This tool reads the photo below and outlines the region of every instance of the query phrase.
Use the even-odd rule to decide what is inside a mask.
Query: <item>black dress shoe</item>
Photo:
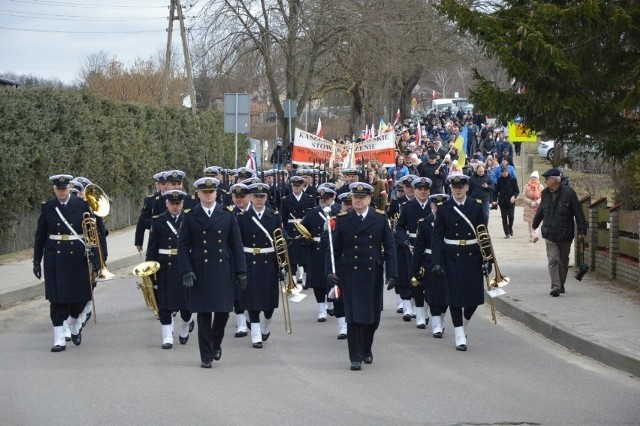
[[[337,336],[338,341],[339,340],[342,340],[347,339],[347,334],[342,333]]]
[[[419,329],[426,329],[426,325],[424,324],[418,324],[416,327]]]
[[[403,319],[406,323],[407,322],[411,321],[411,316],[410,314],[407,314],[403,315]]]
[[[73,343],[77,346],[81,345],[82,337],[81,333],[76,334],[78,335],[71,335],[71,339]]]
[[[327,312],[328,315],[333,317],[335,314],[335,313],[334,309],[328,309]]]
[[[194,320],[191,320],[189,324],[189,332],[190,334],[193,330],[195,326],[195,324]]]
[[[510,236],[513,236],[514,235],[512,230],[511,232],[510,230]]]
[[[563,294],[564,292],[565,294],[565,289],[564,285],[562,285],[559,291],[559,293]]]
[[[555,289],[553,289],[552,291],[551,289],[550,295],[554,297],[558,297],[560,293],[559,290]]]
[[[258,343],[254,343],[253,342],[252,347],[258,349],[263,348],[263,346],[262,342],[256,342]]]
[[[463,344],[456,346],[456,350],[459,351],[465,351],[467,350],[467,346],[466,344]]]
[[[350,370],[357,371],[361,370],[361,362],[355,361],[353,362],[351,362]]]
[[[213,358],[215,361],[219,361],[221,359],[221,355],[222,353],[221,349],[218,349],[213,351]]]
[[[262,334],[262,341],[265,342],[267,341],[270,336],[270,332],[266,334]]]
[[[179,340],[180,344],[182,344],[183,345],[187,343],[189,339],[189,335],[188,335],[185,337],[179,336]]]
[[[170,343],[163,343],[162,345],[162,349],[171,349],[173,345]]]
[[[326,322],[327,320],[326,318],[322,317],[321,317],[317,319],[317,322]]]
[[[401,314],[403,313],[403,308],[401,307],[399,308],[397,308],[396,313]]]
[[[66,337],[65,335],[65,341],[67,342],[71,341],[71,337]]]
[[[363,362],[366,364],[372,364],[373,360],[373,356],[372,355],[368,355],[363,358]]]
[[[56,345],[51,348],[51,352],[61,352],[66,350],[66,346],[60,345]]]
[[[201,368],[212,368],[212,363],[207,361],[202,361],[201,364]]]
[[[443,332],[435,332],[434,334],[433,332],[433,337],[436,338],[442,338],[443,334]]]
[[[238,338],[247,336],[247,332],[243,331],[240,331],[235,333],[234,337]]]
[[[509,239],[510,237],[511,236],[507,234],[505,237],[505,239]]]

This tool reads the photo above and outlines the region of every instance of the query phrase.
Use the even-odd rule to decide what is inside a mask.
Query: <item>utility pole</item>
[[[196,99],[192,73],[190,57],[184,21],[184,16],[182,10],[181,0],[170,0],[169,13],[169,21],[167,33],[167,45],[165,58],[165,62],[162,101],[163,106],[168,104],[168,97],[172,43],[173,21],[178,19],[179,23],[183,49],[183,53],[187,75],[191,105],[192,114],[195,115],[197,111]]]

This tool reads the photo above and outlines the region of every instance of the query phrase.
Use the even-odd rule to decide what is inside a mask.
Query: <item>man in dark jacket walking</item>
[[[568,272],[569,256],[572,242],[574,238],[574,220],[578,228],[578,238],[582,239],[586,235],[587,227],[586,220],[575,191],[571,187],[561,185],[562,173],[556,167],[546,171],[543,175],[547,188],[543,190],[540,205],[534,217],[532,227],[535,231],[542,222],[542,237],[545,238],[548,261],[548,265],[551,281],[551,296],[556,297],[565,292],[564,286]]]
[[[505,238],[510,238],[513,234],[513,228],[515,205],[515,201],[519,194],[519,190],[516,178],[511,175],[507,166],[502,166],[501,170],[501,174],[498,178],[495,187],[495,196],[494,198],[500,208],[502,220],[503,229],[505,233]]]
[[[490,176],[486,174],[484,165],[481,164],[476,167],[475,172],[469,181],[469,188],[468,195],[472,198],[478,199],[482,201],[482,206],[485,217],[485,222],[488,222],[490,210],[490,206],[494,189],[494,185]]]

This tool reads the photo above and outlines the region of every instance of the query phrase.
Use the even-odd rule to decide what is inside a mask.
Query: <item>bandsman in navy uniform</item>
[[[315,207],[316,187],[313,183],[316,170],[309,168],[303,168],[299,169],[297,174],[304,179],[302,191],[306,194],[312,197]]]
[[[448,182],[451,188],[451,198],[438,207],[432,237],[432,273],[435,279],[446,279],[448,302],[454,327],[456,349],[460,351],[466,351],[467,347],[468,324],[477,307],[484,303],[484,289],[483,260],[477,238],[476,227],[481,224],[486,224],[481,200],[467,198],[468,183],[469,177],[465,175],[456,175],[449,178]]]
[[[408,250],[410,254],[409,258],[402,256],[398,256],[399,277],[403,277],[399,280],[399,287],[405,284],[409,284],[408,288],[402,287],[401,297],[403,300],[404,313],[403,318],[406,322],[411,320],[411,315],[407,313],[415,311],[417,328],[425,330],[428,320],[422,288],[411,285],[411,280],[410,267],[412,250],[415,243],[418,221],[428,216],[431,212],[428,198],[430,194],[431,179],[424,177],[417,177],[411,181],[411,186],[414,191],[415,197],[410,201],[405,202],[402,206],[401,211],[396,227],[398,245]],[[404,283],[405,273],[405,268],[409,283]]]
[[[251,178],[256,177],[256,172],[250,168],[246,167],[242,167],[235,170],[237,182],[242,182],[243,180]]]
[[[241,292],[241,304],[248,311],[251,327],[252,348],[261,349],[264,343],[270,336],[273,312],[279,305],[280,290],[279,283],[279,269],[273,241],[273,232],[278,228],[283,228],[279,214],[266,206],[268,190],[268,185],[261,183],[256,183],[249,187],[252,199],[251,206],[246,212],[242,212],[237,215],[237,219],[240,229],[244,253],[247,267],[248,285]],[[262,311],[264,318],[259,318]]]
[[[203,169],[203,173],[204,177],[211,177],[215,178],[220,181],[219,186],[217,190],[217,198],[216,202],[220,204],[224,207],[232,205],[231,196],[229,193],[230,184],[224,183],[223,174],[224,171],[222,167],[214,166],[210,166]]]
[[[143,202],[143,206],[136,225],[135,238],[134,243],[139,253],[143,250],[144,236],[145,230],[150,229],[151,225],[153,207],[155,202],[161,198],[163,192],[165,192],[167,188],[167,183],[164,176],[165,172],[163,171],[156,173],[153,177],[156,188],[156,192],[146,197]]]
[[[400,299],[402,304],[402,310],[397,309],[397,313],[403,313],[403,320],[408,322],[415,316],[411,302],[411,286],[409,272],[409,267],[411,259],[411,249],[409,241],[406,238],[402,241],[398,227],[399,219],[402,215],[402,211],[407,203],[411,201],[415,198],[414,189],[411,182],[420,177],[413,175],[406,175],[399,180],[403,186],[405,196],[398,199],[400,213],[396,222],[394,237],[396,243],[398,264],[398,280],[397,285],[394,290],[396,294]]]
[[[285,233],[293,239],[288,250],[292,269],[296,274],[297,283],[301,285],[304,272],[304,264],[306,260],[299,232],[295,227],[294,222],[302,220],[307,210],[315,207],[315,201],[313,197],[303,192],[304,179],[300,176],[292,176],[290,180],[292,186],[293,192],[282,199],[281,216],[284,227]]]
[[[437,209],[440,206],[450,197],[445,194],[435,194],[429,196],[430,214],[425,218],[419,219],[411,266],[411,276],[418,278],[416,284],[418,288],[424,290],[424,298],[429,307],[431,314],[431,325],[433,337],[438,338],[442,337],[444,330],[444,316],[447,310],[447,305],[446,284],[445,280],[438,280],[434,279],[431,271],[432,267],[432,237]]]
[[[325,206],[329,208],[329,216],[335,216],[340,210],[340,206],[334,202],[335,193],[332,189],[323,186],[318,191],[318,198],[319,205],[307,211],[301,223],[310,233],[313,238],[311,241],[307,240],[302,241],[305,247],[307,280],[306,278],[306,288],[312,288],[317,304],[317,322],[326,322],[328,313],[328,309],[326,297],[328,291],[326,282],[325,267],[325,255],[327,247],[321,244],[321,237],[326,228],[327,219],[327,215],[324,210]]]
[[[191,311],[197,313],[199,348],[202,368],[211,368],[212,362],[220,360],[222,353],[221,345],[224,335],[224,329],[234,305],[234,285],[247,286],[246,270],[239,230],[233,213],[216,202],[216,189],[219,183],[218,179],[205,177],[194,182],[200,201],[190,212],[185,213],[178,239],[178,258],[184,286],[188,288]]]
[[[402,203],[406,201],[403,183],[399,180],[393,184],[395,188],[396,192],[396,198],[391,199],[390,203],[387,209],[387,215],[390,221],[391,227],[394,235],[394,239],[397,244],[397,234],[395,230],[395,227],[400,215],[400,207]],[[396,312],[400,314],[404,313],[403,305],[403,301],[400,295],[396,291]]]
[[[370,207],[373,186],[362,182],[357,182],[350,185],[353,209],[347,213],[343,212],[337,216],[333,241],[336,267],[336,274],[329,273],[326,280],[330,286],[338,285],[341,290],[341,296],[343,300],[348,331],[347,336],[351,366],[351,370],[360,370],[362,362],[370,365],[373,361],[372,346],[375,332],[379,325],[383,302],[383,279],[386,271],[388,287],[395,287],[397,278],[396,251],[392,233],[385,212],[376,210]]]
[[[356,168],[346,168],[342,170],[342,174],[344,177],[344,184],[340,188],[336,189],[336,193],[338,197],[338,200],[341,194],[350,192],[349,186],[353,183],[357,182],[359,179],[359,170]]]
[[[161,265],[157,273],[155,283],[157,287],[155,293],[159,311],[159,319],[162,327],[162,349],[171,349],[173,345],[173,312],[180,312],[181,323],[179,327],[179,341],[182,345],[187,343],[193,324],[189,300],[189,291],[183,284],[178,259],[178,239],[184,216],[183,209],[184,199],[188,196],[185,192],[178,190],[170,190],[165,193],[166,211],[153,220],[151,228],[146,256],[146,261],[156,261]]]
[[[167,182],[167,191],[172,190],[179,190],[184,192],[187,194],[184,198],[183,203],[183,210],[192,210],[199,201],[196,194],[189,194],[184,188],[185,171],[177,170],[172,170],[165,172],[164,177]],[[166,200],[160,199],[162,206],[154,207],[154,217],[157,216],[165,212],[167,207]]]
[[[345,316],[343,300],[342,298],[328,298],[328,301],[333,304],[334,314],[338,324],[338,333],[337,340],[343,340],[347,339],[347,326]],[[340,205],[340,212],[337,214],[344,213],[348,213],[352,208],[352,195],[350,191],[339,195],[341,201]],[[331,261],[330,256],[331,254],[328,246],[329,242],[327,232],[323,233],[321,242],[325,247],[326,256],[325,265],[330,269]],[[331,217],[333,221],[335,227],[335,217]]]
[[[33,266],[33,274],[40,280],[42,276],[41,262],[44,257],[45,297],[50,303],[50,317],[53,325],[54,343],[51,352],[60,352],[66,349],[63,321],[67,320],[71,333],[71,339],[76,346],[81,344],[81,324],[78,317],[92,296],[90,269],[84,244],[82,223],[84,213],[91,213],[89,206],[85,201],[77,197],[71,197],[69,183],[72,179],[71,175],[62,174],[49,177],[56,196],[43,203],[35,234]],[[96,256],[95,249],[89,256]]]
[[[106,264],[108,254],[107,237],[109,233],[102,217],[95,215],[92,211],[92,218],[95,219],[100,245],[100,251],[102,255],[102,263]],[[75,177],[70,183],[70,187],[73,195],[74,188],[76,190],[75,195],[81,199],[86,200],[85,195],[85,188],[92,183],[87,177]],[[79,317],[79,319],[83,327],[84,327],[92,315],[93,305],[93,301],[89,300]],[[109,276],[103,277],[96,275],[96,279],[92,283],[94,289],[98,281],[108,280],[113,278],[113,273]],[[65,335],[70,332],[66,326],[65,328]],[[100,260],[97,258],[96,262]],[[110,274],[107,270],[106,273]]]
[[[229,192],[231,195],[233,206],[232,212],[236,216],[241,213],[247,211],[251,206],[249,186],[239,183],[233,185],[229,188]],[[238,338],[247,336],[248,330],[247,324],[248,320],[245,313],[246,309],[241,302],[241,290],[237,285],[234,292],[234,312],[236,316],[236,332],[234,337]]]

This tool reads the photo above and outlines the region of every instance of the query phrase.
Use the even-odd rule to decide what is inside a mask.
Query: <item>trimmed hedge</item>
[[[1,88],[0,93],[0,173],[4,183],[0,190],[0,241],[16,235],[15,228],[21,217],[32,216],[39,208],[40,203],[53,195],[48,176],[64,172],[76,176],[85,176],[98,185],[113,199],[137,199],[142,205],[142,198],[153,190],[152,175],[161,170],[180,169],[187,174],[186,190],[191,191],[191,182],[202,176],[202,169],[209,165],[233,166],[234,157],[234,136],[223,133],[223,115],[219,112],[206,112],[193,116],[189,109],[176,107],[160,108],[101,99],[84,91],[44,88],[23,89]],[[0,244],[0,254],[7,251],[6,244]],[[238,152],[245,152],[247,146],[244,141]]]

